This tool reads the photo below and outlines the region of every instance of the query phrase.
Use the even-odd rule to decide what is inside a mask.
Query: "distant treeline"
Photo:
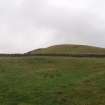
[[[61,57],[59,56],[66,57],[102,57],[100,58],[105,57],[105,54],[31,54],[27,53],[25,54],[0,54],[0,57],[16,57],[29,56],[50,56]]]

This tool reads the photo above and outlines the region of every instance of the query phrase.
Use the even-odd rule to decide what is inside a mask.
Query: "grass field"
[[[57,57],[1,57],[0,60],[0,105],[105,105],[105,58],[77,58]]]

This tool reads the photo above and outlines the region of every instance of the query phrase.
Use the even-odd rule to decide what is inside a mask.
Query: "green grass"
[[[92,46],[80,45],[75,45],[65,44],[63,45],[57,45],[42,49],[41,49],[34,50],[28,53],[32,54],[105,54],[105,48],[101,48]]]
[[[105,105],[105,59],[95,58],[75,58],[55,57],[1,57],[0,60],[0,105]]]

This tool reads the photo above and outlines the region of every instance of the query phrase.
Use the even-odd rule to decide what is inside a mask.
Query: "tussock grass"
[[[29,57],[1,57],[0,60],[0,105],[105,105],[105,59],[99,58],[78,58],[50,57],[31,57],[27,56]]]

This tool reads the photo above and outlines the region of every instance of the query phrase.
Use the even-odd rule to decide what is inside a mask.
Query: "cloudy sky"
[[[103,47],[105,47],[105,0],[0,0],[0,53],[21,53],[26,52],[33,49],[41,47],[46,47],[55,44],[65,43],[76,44],[85,44]]]

